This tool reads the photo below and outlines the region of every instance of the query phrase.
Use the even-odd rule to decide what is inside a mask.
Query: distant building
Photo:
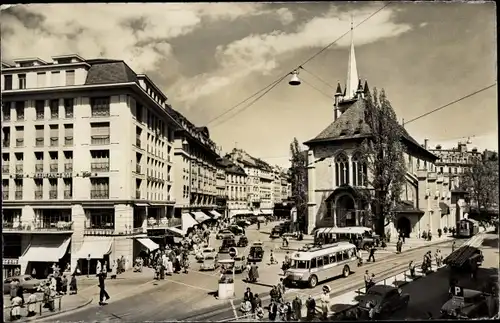
[[[180,225],[180,219],[173,219],[174,200],[173,187],[173,150],[174,130],[179,126],[173,117],[166,97],[146,75],[136,74],[123,60],[85,59],[77,55],[54,56],[52,63],[36,58],[16,59],[14,64],[2,64],[2,196],[4,265],[7,272],[19,265],[23,274],[30,274],[34,268],[39,275],[55,262],[64,265],[70,263],[73,271],[78,265],[82,273],[87,272],[90,257],[90,270],[94,272],[97,259],[105,259],[109,264],[123,257],[128,260],[124,266],[128,268],[147,242],[147,247],[155,246],[145,236],[149,217],[166,227]]]
[[[226,203],[228,216],[231,217],[238,215],[254,213],[248,208],[248,190],[247,177],[248,177],[243,168],[232,162],[231,160],[225,158],[219,161],[219,165],[224,169],[225,175],[225,190],[227,197]]]
[[[343,92],[339,83],[335,95],[333,122],[313,139],[304,143],[308,146],[308,233],[316,227],[372,226],[371,218],[374,208],[369,197],[374,195],[373,188],[368,184],[371,176],[358,148],[362,141],[371,136],[371,127],[365,122],[366,96],[369,91],[367,82],[362,83],[358,77],[353,40],[350,51],[346,86]],[[402,133],[401,141],[405,149],[404,157],[407,168],[407,176],[401,203],[396,206],[395,220],[387,228],[394,236],[397,230],[401,230],[408,236],[415,237],[428,230],[434,233],[443,226],[442,215],[448,213],[446,205],[442,203],[442,181],[438,180],[434,163],[438,157],[426,149],[426,145],[421,145],[401,127]]]

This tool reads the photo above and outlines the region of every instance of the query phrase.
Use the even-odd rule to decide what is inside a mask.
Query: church
[[[370,215],[372,204],[366,197],[374,194],[368,183],[370,178],[369,169],[361,157],[359,148],[362,142],[371,135],[371,128],[365,120],[366,98],[369,90],[367,81],[363,82],[359,79],[355,55],[353,32],[351,27],[351,41],[346,84],[344,90],[338,83],[334,99],[333,121],[314,138],[304,143],[308,148],[308,195],[307,230],[309,235],[315,228],[357,226],[372,227]],[[439,229],[454,227],[456,222],[449,212],[449,201],[452,196],[444,177],[437,175],[435,164],[438,157],[429,151],[426,146],[419,144],[401,125],[402,131],[401,141],[405,150],[404,156],[407,173],[401,201],[396,207],[395,219],[384,229],[394,237],[399,229],[408,237],[420,237],[421,233],[429,230],[435,235]]]

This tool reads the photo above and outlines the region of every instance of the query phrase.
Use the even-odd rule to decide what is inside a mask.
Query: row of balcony
[[[109,190],[91,190],[90,193],[91,199],[109,199]],[[2,195],[3,200],[10,200],[9,190],[8,186],[3,188]],[[53,189],[49,191],[49,199],[58,199],[58,189]],[[19,190],[14,192],[14,200],[23,200],[23,191]],[[43,190],[35,190],[35,200],[43,200]],[[72,199],[72,190],[64,190],[64,199]]]
[[[105,135],[99,136],[95,135],[91,137],[91,145],[110,145],[110,139],[109,135]],[[49,144],[50,147],[59,147],[59,137],[50,137]],[[45,141],[43,137],[39,137],[35,139],[35,147],[45,147]],[[64,146],[73,146],[74,141],[72,136],[66,136],[64,139]],[[25,143],[24,138],[17,138],[15,142],[15,147],[24,147]],[[11,147],[10,139],[4,139],[2,142],[2,147],[7,148]]]
[[[91,165],[91,172],[109,172],[110,167],[109,166],[109,162],[92,162]],[[56,161],[55,163],[49,163],[49,169],[50,173],[59,173],[59,165]],[[73,172],[73,163],[64,163],[64,172]],[[35,166],[35,172],[40,173],[44,172],[44,165],[41,163],[37,163]],[[15,165],[15,174],[22,174],[24,170],[23,164]],[[2,165],[2,174],[10,174],[10,165]]]
[[[58,190],[56,189],[53,189],[49,190],[49,199],[58,199]],[[36,190],[35,193],[35,200],[42,200],[43,198],[43,191],[41,190]],[[72,190],[64,190],[64,199],[72,199]]]
[[[64,115],[66,119],[71,119],[74,117],[73,110],[71,107],[69,110],[67,106],[66,109],[66,110]],[[44,120],[45,118],[45,113],[41,111],[37,111],[36,114],[36,120]],[[50,120],[55,120],[59,119],[59,115],[58,111],[52,111],[50,114]],[[24,118],[25,117],[21,118],[24,119]],[[10,120],[10,115],[9,118]]]
[[[3,231],[27,231],[50,232],[73,231],[73,222],[68,222],[60,221],[51,223],[43,222],[45,223],[36,222],[24,223],[17,221],[7,221],[3,220]]]

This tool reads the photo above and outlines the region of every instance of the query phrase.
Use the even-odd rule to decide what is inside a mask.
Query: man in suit
[[[99,282],[100,294],[99,298],[100,300],[99,305],[103,305],[107,304],[105,302],[110,299],[110,297],[105,289],[105,276],[103,273],[99,273]]]
[[[278,308],[276,303],[273,298],[269,307],[269,320],[271,321],[275,321],[277,316]]]
[[[252,293],[250,288],[248,287],[247,286],[246,292],[244,294],[244,301],[248,301],[252,302],[253,300],[253,293]]]

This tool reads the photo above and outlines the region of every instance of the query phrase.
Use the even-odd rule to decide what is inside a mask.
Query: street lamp
[[[289,82],[289,85],[293,86],[297,86],[301,84],[301,82],[299,78],[298,77],[299,72],[296,68],[291,74],[292,76]]]

